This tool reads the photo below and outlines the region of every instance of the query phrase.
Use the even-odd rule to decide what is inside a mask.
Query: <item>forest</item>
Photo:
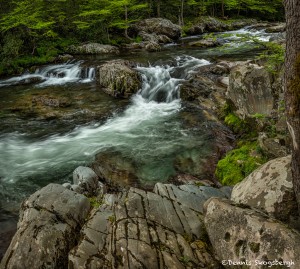
[[[139,20],[150,17],[164,17],[182,26],[184,30],[188,26],[196,22],[202,16],[215,16],[227,21],[233,19],[247,17],[263,20],[276,21],[284,21],[284,10],[281,0],[168,0],[164,1],[158,0],[116,0],[112,1],[104,0],[55,0],[51,1],[45,0],[0,0],[0,75],[5,75],[22,72],[24,67],[36,64],[43,64],[49,62],[60,53],[64,52],[65,48],[72,44],[90,41],[106,44],[117,45],[132,41],[133,38],[139,41],[139,37],[132,37],[127,32],[128,27],[133,23]]]

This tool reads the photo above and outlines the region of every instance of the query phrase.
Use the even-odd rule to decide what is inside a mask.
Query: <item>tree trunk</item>
[[[288,128],[293,142],[292,157],[292,173],[294,189],[299,209],[300,209],[300,26],[300,0],[285,0],[286,19],[287,23],[286,46],[285,76],[285,98],[287,122]]]
[[[160,3],[161,5],[160,0],[157,0],[157,17],[161,17],[160,8]]]
[[[225,16],[224,4],[224,0],[222,0],[221,5],[222,18],[226,17]]]
[[[181,24],[179,25],[184,26],[184,14],[183,16],[184,12],[184,0],[181,0],[181,4],[180,17]]]
[[[124,7],[125,15],[124,13],[125,17],[125,30],[124,34],[127,39],[130,39],[128,35],[128,10],[127,6]]]

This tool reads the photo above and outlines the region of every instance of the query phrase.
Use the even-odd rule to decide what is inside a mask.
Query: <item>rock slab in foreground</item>
[[[239,269],[246,268],[270,268],[266,266],[255,264],[255,261],[293,261],[294,265],[289,268],[299,269],[300,259],[300,233],[288,227],[282,223],[276,220],[268,218],[267,216],[253,210],[239,207],[234,205],[228,200],[213,198],[206,202],[204,206],[205,212],[205,216],[204,220],[207,231],[215,252],[220,260],[240,262],[245,261],[252,264],[248,266],[244,265],[226,265],[225,268],[235,268]],[[275,266],[273,268],[288,268],[288,266]]]
[[[86,197],[69,190],[58,184],[50,184],[29,197],[29,199],[22,204],[18,229],[1,263],[0,268],[7,269],[12,268],[16,269],[55,268],[67,268],[67,257],[69,250],[76,245],[81,227],[84,223],[90,209],[90,203]]]
[[[154,193],[133,188],[118,195],[105,195],[102,204],[85,225],[81,232],[81,243],[70,252],[69,259],[69,268],[75,269],[92,268],[145,268],[149,269],[166,268],[174,269],[187,268],[220,268],[218,263],[213,257],[209,247],[205,241],[205,233],[202,214],[204,203],[210,196],[227,197],[222,191],[209,187],[200,187],[193,185],[176,186],[169,184],[165,185],[158,183],[155,187]]]
[[[288,220],[289,216],[297,215],[297,204],[293,188],[291,168],[291,156],[289,156],[272,160],[263,165],[253,172],[240,183],[235,186],[232,191],[231,200],[237,203],[243,204],[260,209],[270,214],[276,218],[282,220]]]

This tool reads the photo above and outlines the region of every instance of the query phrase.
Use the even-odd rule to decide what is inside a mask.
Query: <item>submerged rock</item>
[[[136,174],[136,165],[134,161],[125,156],[120,152],[116,150],[112,149],[107,150],[99,153],[95,156],[95,160],[92,165],[93,169],[99,178],[100,178],[109,185],[119,187],[138,186],[138,178]]]
[[[4,257],[1,262],[1,268],[9,269],[12,268],[16,269],[33,268],[68,268],[67,256],[70,249],[74,247],[79,237],[79,232],[90,210],[90,204],[87,198],[69,190],[60,185],[54,184],[50,184],[29,197],[21,206],[20,217],[18,225],[18,229]]]
[[[283,268],[293,265],[295,266],[290,268],[297,268],[296,264],[300,264],[300,233],[288,227],[284,224],[261,213],[244,207],[238,207],[228,200],[217,198],[212,198],[206,202],[204,206],[205,216],[204,220],[210,241],[217,256],[219,261],[223,261],[224,268],[231,268],[234,266],[228,262],[231,261],[239,262],[234,268],[267,268],[268,261],[287,262],[295,264],[286,264],[286,266],[279,266]]]
[[[74,54],[119,54],[119,50],[118,48],[114,46],[101,44],[97,43],[86,43],[88,44],[77,45],[79,46],[72,45],[68,50],[69,53]]]
[[[291,156],[279,158],[270,161],[253,172],[240,183],[234,187],[231,198],[235,202],[257,208],[264,211],[280,220],[288,221],[290,216],[297,215],[297,205],[293,187],[291,169]]]
[[[98,67],[97,70],[96,81],[103,91],[110,95],[114,97],[123,98],[127,98],[138,91],[141,87],[141,80],[140,76],[138,72],[132,68],[132,63],[127,61],[119,60],[114,60],[106,63]]]

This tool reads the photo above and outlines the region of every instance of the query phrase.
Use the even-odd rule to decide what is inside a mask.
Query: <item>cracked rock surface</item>
[[[226,192],[210,187],[200,187],[193,185],[176,186],[169,184],[157,183],[153,192],[147,192],[136,188],[132,188],[117,195],[106,194],[101,205],[92,215],[81,231],[81,242],[69,253],[69,268],[145,268],[149,269],[166,268],[219,268],[218,262],[214,259],[207,243],[202,214],[203,210],[203,203],[211,196],[227,198]]]
[[[177,186],[170,184],[157,183],[152,193],[132,187],[128,190],[113,194],[105,194],[100,202],[91,211],[89,199],[84,196],[57,184],[51,184],[38,191],[23,203],[17,232],[1,264],[1,268],[32,268],[85,269],[94,268],[145,268],[150,269],[165,268],[222,268],[214,257],[205,230],[203,216],[203,204],[211,197],[230,198],[230,189],[226,188],[217,189],[207,186],[185,185]]]

